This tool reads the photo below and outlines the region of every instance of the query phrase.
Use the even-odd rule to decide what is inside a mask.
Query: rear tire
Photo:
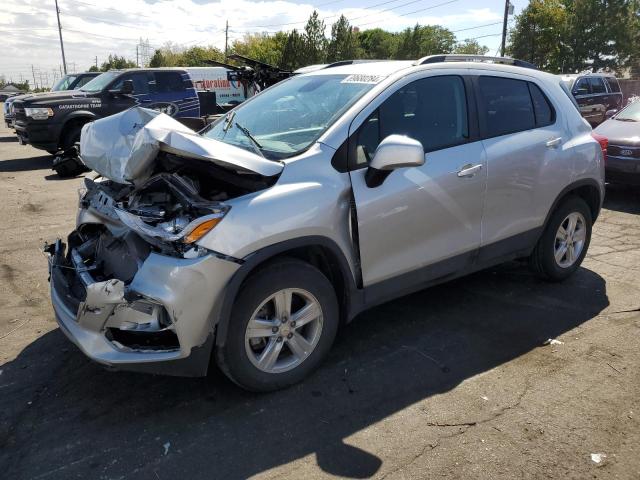
[[[585,201],[579,197],[571,196],[562,202],[552,215],[545,229],[529,259],[530,266],[535,273],[547,280],[556,282],[564,280],[573,274],[579,267],[587,253],[592,231],[592,221],[591,212]]]
[[[336,335],[339,323],[339,309],[333,286],[321,272],[310,264],[294,259],[284,259],[263,268],[249,278],[243,286],[234,303],[226,340],[216,353],[218,365],[229,378],[243,388],[253,391],[266,392],[288,387],[302,380],[318,367],[329,351]]]

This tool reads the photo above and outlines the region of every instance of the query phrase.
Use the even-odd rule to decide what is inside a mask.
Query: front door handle
[[[466,164],[457,172],[457,176],[462,178],[465,177],[472,177],[478,172],[482,169],[482,164],[472,165],[474,164]]]
[[[556,137],[558,138],[554,138],[546,142],[546,146],[550,148],[552,148],[556,147],[561,143],[562,139],[561,137]]]

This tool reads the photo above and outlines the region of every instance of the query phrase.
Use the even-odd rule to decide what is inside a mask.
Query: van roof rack
[[[437,54],[423,57],[417,60],[413,65],[420,65],[447,62],[482,62],[504,64],[533,69],[538,69],[538,67],[532,63],[521,60],[508,57],[502,57],[478,55],[460,54]]]

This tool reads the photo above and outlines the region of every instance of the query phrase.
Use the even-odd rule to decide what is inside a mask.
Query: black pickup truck
[[[85,123],[122,111],[135,105],[160,110],[175,117],[198,117],[200,113],[199,99],[187,71],[180,69],[133,69],[106,72],[93,79],[78,90],[55,92],[44,95],[27,96],[15,101],[13,107],[15,118],[14,125],[20,142],[55,154],[73,147],[79,140],[81,129]]]
[[[91,80],[100,74],[100,72],[83,72],[79,73],[69,74],[65,75],[54,84],[49,92],[36,94],[28,94],[15,96],[5,100],[4,107],[4,117],[5,123],[8,128],[13,128],[14,116],[12,106],[15,101],[20,99],[37,95],[45,95],[51,92],[79,89]]]

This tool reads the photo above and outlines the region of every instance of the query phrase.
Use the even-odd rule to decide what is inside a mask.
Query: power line
[[[246,25],[238,28],[262,28],[283,26],[301,24],[307,23],[307,20],[303,20],[305,21],[290,22],[278,24],[260,25]],[[386,0],[386,1],[378,3],[377,4],[362,8],[362,10],[370,10],[377,7],[397,2],[402,0]],[[334,15],[323,17],[322,20],[333,18],[338,16],[341,14],[334,14]],[[403,5],[401,5],[395,8],[399,8]],[[409,3],[415,3],[414,1]]]
[[[459,1],[457,0],[450,0],[445,2],[434,5],[413,11],[398,15],[400,17],[402,17],[429,10],[442,6],[453,3]],[[363,24],[357,25],[360,26],[370,25],[371,24],[380,22],[382,20],[378,20],[376,21],[368,22]]]
[[[122,11],[114,8],[89,3],[77,0],[70,0],[75,3],[96,8],[98,9],[105,10],[113,11],[118,13],[122,13]],[[135,15],[139,17],[152,19],[153,17],[136,12]]]
[[[452,33],[455,33],[463,31],[472,30],[481,28],[489,26],[493,26],[495,25],[502,24],[502,21],[498,21],[500,22],[495,22],[477,26],[460,29],[454,30],[452,30]]]

